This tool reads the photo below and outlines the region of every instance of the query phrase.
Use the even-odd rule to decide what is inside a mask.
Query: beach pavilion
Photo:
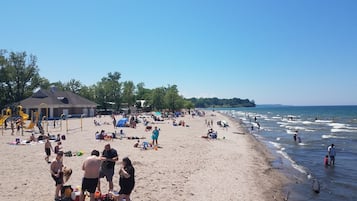
[[[32,96],[19,102],[20,105],[24,108],[26,113],[31,115],[30,113],[34,111],[41,111],[42,116],[47,116],[51,119],[61,117],[61,115],[81,116],[82,115],[88,117],[95,116],[97,104],[91,101],[72,92],[68,91],[62,91],[54,87],[48,90],[40,89],[31,95]]]

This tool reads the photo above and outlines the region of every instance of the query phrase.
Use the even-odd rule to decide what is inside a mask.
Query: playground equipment
[[[8,107],[5,111],[5,115],[3,115],[0,119],[0,126],[2,126],[6,120],[10,117],[11,117],[12,113],[11,109],[9,108]]]
[[[32,114],[32,118],[34,115],[35,119],[34,121],[32,120],[29,125],[29,126],[25,128],[27,129],[33,129],[38,122],[39,120],[39,112],[35,112]]]
[[[22,119],[22,121],[24,121],[28,120],[29,117],[30,116],[22,111],[22,106],[20,105],[17,107],[19,115]]]

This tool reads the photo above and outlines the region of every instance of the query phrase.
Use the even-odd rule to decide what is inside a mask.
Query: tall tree
[[[80,94],[79,93],[83,85],[82,84],[79,80],[76,80],[72,78],[69,82],[65,83],[64,87],[66,91],[70,91],[76,94]]]
[[[112,102],[113,103],[115,108],[112,109],[117,109],[117,111],[120,107],[121,99],[121,84],[119,81],[121,77],[121,75],[119,72],[109,73],[107,77],[103,77],[99,83],[98,81],[95,91],[96,102],[104,109],[108,109]]]
[[[88,99],[92,101],[96,101],[95,96],[95,90],[96,86],[95,85],[89,86],[85,86],[86,85],[82,86],[82,87],[79,92],[79,95]]]
[[[6,98],[2,100],[3,104],[7,104],[16,102],[21,100],[31,95],[34,89],[40,86],[39,77],[39,70],[37,64],[37,57],[33,55],[27,56],[26,52],[10,52],[8,55],[6,51],[0,51],[0,57],[1,77],[0,78],[2,94],[6,94]]]
[[[178,93],[177,85],[171,85],[173,86],[168,86],[168,87],[165,94],[164,101],[165,99],[165,104],[166,108],[173,112],[179,109],[183,108],[183,99]]]
[[[166,89],[163,87],[159,87],[161,88],[157,88],[153,89],[152,93],[151,94],[150,104],[152,108],[153,109],[160,110],[165,109],[165,100],[164,102],[165,93]]]
[[[135,86],[133,82],[131,81],[125,81],[123,84],[123,89],[122,100],[123,102],[128,104],[128,106],[130,106],[134,105],[135,101]]]

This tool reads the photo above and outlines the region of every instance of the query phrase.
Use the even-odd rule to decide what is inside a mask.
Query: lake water
[[[272,164],[297,182],[288,187],[289,193],[289,200],[309,200],[320,201],[331,200],[338,201],[342,200],[349,201],[357,201],[357,106],[304,106],[299,107],[287,106],[275,107],[271,106],[259,107],[253,108],[246,108],[214,109],[242,121],[249,131],[269,147],[269,148],[276,157],[276,161]],[[335,166],[325,167],[323,163],[324,156],[327,154],[327,149],[330,144],[334,144],[336,149],[336,159]],[[313,192],[311,187],[313,178],[320,182],[321,192],[317,194]],[[297,130],[302,143],[294,141],[293,137]]]

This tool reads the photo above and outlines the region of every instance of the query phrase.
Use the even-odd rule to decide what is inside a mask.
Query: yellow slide
[[[19,113],[20,116],[22,117],[23,121],[27,120],[29,117],[29,115],[25,113],[20,110]]]
[[[18,109],[19,115],[21,116],[23,121],[26,121],[29,117],[30,116],[22,111],[22,106],[20,105],[19,104]]]
[[[28,129],[33,129],[35,127],[35,123],[33,122],[31,122],[28,127],[25,128]]]
[[[10,115],[5,115],[1,117],[0,122],[0,126],[4,125],[3,124],[6,120],[6,119],[10,117]]]

